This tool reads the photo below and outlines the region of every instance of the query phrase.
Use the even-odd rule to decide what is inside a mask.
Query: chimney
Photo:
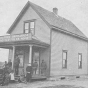
[[[53,8],[53,13],[57,15],[58,15],[58,9],[57,8]]]

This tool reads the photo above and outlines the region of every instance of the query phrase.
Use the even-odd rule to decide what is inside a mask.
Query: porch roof
[[[34,36],[33,37],[30,33],[28,34],[19,34],[13,35],[1,36],[0,39],[0,48],[10,47],[16,45],[14,46],[28,45],[30,44],[35,45],[43,46],[47,47],[50,45],[46,43],[41,41]]]

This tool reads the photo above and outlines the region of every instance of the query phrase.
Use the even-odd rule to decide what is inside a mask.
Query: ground
[[[0,86],[0,88],[88,88],[88,79],[81,78],[77,78],[75,79],[67,79],[59,80],[61,79],[57,80],[50,80],[42,81],[38,81],[25,84],[27,83],[18,83],[10,84],[7,86]]]

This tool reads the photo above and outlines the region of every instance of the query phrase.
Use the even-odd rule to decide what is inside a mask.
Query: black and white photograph
[[[88,88],[88,0],[0,0],[0,88]]]

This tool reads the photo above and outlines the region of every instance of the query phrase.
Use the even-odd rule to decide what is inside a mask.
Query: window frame
[[[35,21],[31,21],[30,20],[29,27],[29,33],[30,33],[34,35],[35,33]],[[34,22],[34,28],[31,28],[31,25],[30,27],[31,23],[30,25],[31,22]],[[31,29],[33,30],[33,34],[32,32]]]
[[[24,22],[24,34],[26,29],[27,30],[26,28],[25,30],[25,24],[28,23],[28,34],[29,32],[29,22]]]
[[[78,69],[82,69],[82,53],[78,53]],[[81,55],[81,61],[79,59],[79,55]],[[79,67],[79,62],[81,62],[81,63]]]
[[[24,21],[24,29],[23,33],[25,33],[25,23],[29,23],[28,28],[29,26],[28,31],[28,33],[30,33],[33,35],[35,35],[35,19],[31,20],[28,20]],[[34,22],[34,28],[30,28],[30,23],[33,22]],[[32,29],[34,29],[34,32],[32,33],[31,30]]]
[[[62,69],[67,69],[67,50],[62,50]],[[63,60],[63,53],[66,53],[66,61],[64,58]],[[63,61],[64,60],[65,60],[65,66],[64,68]]]

